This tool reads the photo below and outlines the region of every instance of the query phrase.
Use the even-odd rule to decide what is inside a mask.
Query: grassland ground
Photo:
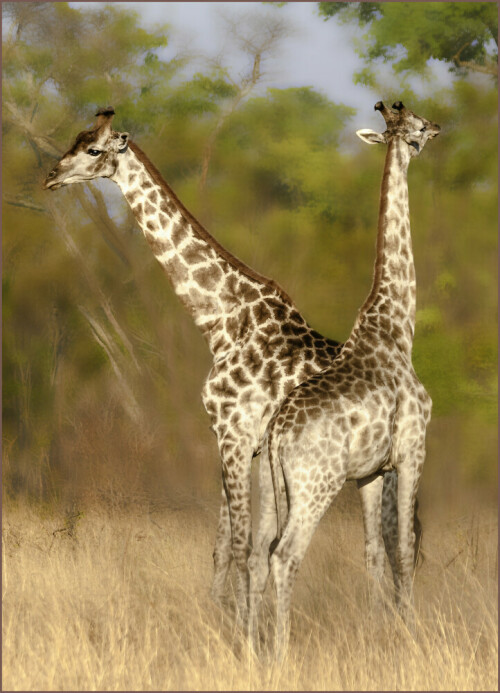
[[[415,583],[417,623],[414,639],[393,614],[389,582],[387,606],[374,618],[368,617],[368,584],[363,561],[363,533],[359,507],[350,510],[340,501],[322,521],[302,566],[294,594],[291,643],[287,659],[280,667],[267,655],[259,661],[248,652],[242,634],[234,624],[233,599],[229,585],[227,614],[210,601],[209,590],[212,574],[212,551],[217,518],[216,502],[205,503],[184,497],[176,504],[163,507],[138,501],[124,505],[82,503],[64,512],[5,501],[3,513],[3,690],[498,690],[497,565],[497,517],[493,508],[468,507],[460,516],[425,515],[425,558],[417,573]],[[272,651],[275,622],[273,590],[269,586],[262,615],[261,632],[263,653]]]

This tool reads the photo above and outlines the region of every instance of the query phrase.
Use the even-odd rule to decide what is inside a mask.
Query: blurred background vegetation
[[[247,61],[247,70],[235,78],[222,58],[186,78],[190,57],[187,51],[165,60],[161,50],[172,40],[172,26],[143,27],[138,5],[92,3],[74,8],[63,2],[3,3],[3,373],[4,495],[51,503],[97,499],[126,501],[129,497],[163,501],[183,490],[201,498],[218,497],[220,473],[217,448],[199,397],[211,361],[205,343],[171,290],[118,190],[110,180],[71,187],[52,194],[40,189],[45,176],[79,131],[91,125],[97,106],[113,104],[117,129],[129,131],[188,207],[225,247],[251,266],[280,282],[313,327],[334,339],[345,340],[371,284],[383,151],[354,141],[353,109],[308,87],[258,89],[278,43],[287,39],[280,6],[260,20],[258,14],[244,27],[228,26]],[[424,503],[462,503],[464,498],[496,499],[497,441],[497,3],[364,3],[318,3],[317,22],[343,22],[356,30],[356,47],[366,66],[353,78],[387,103],[401,98],[412,110],[442,125],[442,134],[409,169],[410,202],[418,287],[418,307],[414,354],[416,371],[435,401],[421,495]],[[434,86],[431,67],[439,60],[453,73],[448,90]]]

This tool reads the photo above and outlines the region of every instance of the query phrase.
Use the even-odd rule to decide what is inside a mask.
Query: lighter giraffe
[[[263,490],[259,532],[255,551],[248,562],[251,575],[250,612],[250,637],[254,648],[258,645],[257,616],[268,573],[268,554],[259,535],[269,536],[269,501],[277,508],[277,535],[269,561],[277,592],[277,631],[276,654],[281,659],[286,651],[290,632],[289,611],[294,580],[317,524],[347,479],[356,479],[361,492],[365,529],[365,548],[367,567],[376,582],[382,581],[384,566],[381,505],[384,473],[391,469],[397,472],[398,530],[397,554],[391,560],[398,608],[405,618],[411,615],[415,534],[413,526],[414,504],[425,455],[425,432],[431,413],[431,400],[414,372],[411,360],[416,308],[416,284],[410,230],[407,178],[408,164],[440,130],[439,126],[414,114],[397,101],[391,111],[380,102],[375,107],[385,118],[387,129],[383,134],[363,129],[356,133],[367,143],[384,143],[388,146],[382,182],[374,277],[371,291],[360,310],[350,335],[337,359],[325,370],[313,376],[290,392],[270,422],[264,443],[261,465],[269,461],[275,493],[272,499]],[[283,533],[280,504],[280,467],[284,477],[289,508]]]
[[[204,384],[202,398],[216,435],[221,458],[223,483],[221,508],[214,555],[215,571],[211,596],[218,602],[222,602],[227,574],[233,556],[237,567],[237,597],[239,614],[245,619],[249,586],[247,564],[251,543],[250,483],[251,459],[259,453],[268,421],[287,393],[299,383],[328,365],[337,356],[340,346],[311,329],[284,291],[274,282],[251,270],[222,247],[185,208],[138,146],[129,140],[128,133],[115,132],[111,126],[114,110],[108,108],[99,110],[95,127],[78,135],[72,146],[47,177],[43,187],[54,191],[64,185],[106,177],[117,183],[130,206],[154,254],[166,273],[176,293],[192,316],[207,342],[213,357],[213,366]],[[388,494],[388,516],[395,516],[394,495]],[[264,470],[264,478],[272,494],[270,475]]]

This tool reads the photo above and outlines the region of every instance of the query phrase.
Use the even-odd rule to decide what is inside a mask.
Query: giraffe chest
[[[273,358],[266,358],[254,347],[248,345],[240,350],[232,350],[222,360],[215,363],[206,379],[202,394],[203,403],[212,421],[212,426],[219,439],[230,437],[237,439],[243,435],[250,438],[255,452],[259,450],[270,417],[288,391],[294,386],[296,378],[287,376],[280,362]]]
[[[300,337],[276,329],[257,332],[239,348],[234,347],[215,363],[206,379],[202,394],[203,403],[212,420],[212,426],[219,437],[244,435],[252,437],[255,453],[259,451],[270,418],[290,391],[313,374],[318,372],[332,361],[338,350],[338,345],[319,336],[316,345],[308,333]]]

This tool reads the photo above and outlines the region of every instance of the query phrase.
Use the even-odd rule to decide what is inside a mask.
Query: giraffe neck
[[[127,151],[121,155],[117,169],[112,178],[119,186],[128,202],[155,256],[165,271],[176,293],[192,316],[214,354],[230,349],[232,345],[244,338],[246,329],[252,324],[249,312],[253,305],[269,297],[293,307],[291,300],[277,284],[254,271],[228,252],[212,237],[181,203],[153,165],[135,143],[130,142]]]
[[[389,142],[381,188],[381,192],[374,277],[371,291],[359,312],[355,328],[363,326],[376,334],[380,339],[406,353],[411,355],[415,321],[416,299],[416,284],[410,228],[407,174],[410,157],[407,145],[398,137]]]

